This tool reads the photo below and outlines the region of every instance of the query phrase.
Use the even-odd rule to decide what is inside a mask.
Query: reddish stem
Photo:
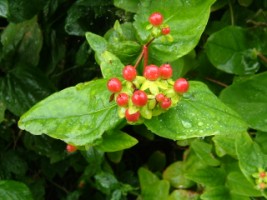
[[[146,45],[144,45],[143,48],[144,64],[144,68],[147,66],[148,62],[148,49]]]
[[[134,66],[135,69],[139,64],[143,57],[144,57],[144,67],[147,66],[148,62],[148,46],[153,42],[155,38],[152,38],[148,43],[144,45],[142,51],[139,56]]]

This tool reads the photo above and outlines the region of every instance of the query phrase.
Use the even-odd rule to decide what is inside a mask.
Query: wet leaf
[[[189,91],[184,96],[180,102],[178,102],[177,106],[171,109],[167,112],[161,115],[145,121],[145,125],[153,132],[159,136],[175,140],[179,140],[191,138],[196,137],[203,137],[211,135],[224,134],[230,133],[233,134],[244,131],[246,131],[247,127],[245,123],[236,113],[221,102],[204,84],[199,82],[191,81]]]

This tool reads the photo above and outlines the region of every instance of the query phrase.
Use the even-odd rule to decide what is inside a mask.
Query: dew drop
[[[202,122],[198,122],[198,126],[203,126],[205,124]]]
[[[191,128],[192,126],[192,124],[190,122],[186,121],[182,121],[182,126],[183,124],[184,128]]]

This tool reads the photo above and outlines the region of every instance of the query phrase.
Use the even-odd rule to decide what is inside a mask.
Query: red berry
[[[158,79],[160,75],[160,71],[158,67],[155,65],[149,65],[145,67],[144,72],[144,77],[148,80],[149,80],[153,81]]]
[[[148,100],[147,95],[144,91],[140,90],[136,90],[133,94],[132,97],[132,101],[135,106],[142,106],[146,105],[146,104]]]
[[[159,69],[160,71],[160,75],[162,79],[168,79],[172,77],[173,70],[172,69],[171,65],[169,64],[165,64],[161,65]]]
[[[120,106],[126,106],[128,103],[128,95],[125,93],[122,93],[118,94],[118,95],[116,99],[117,104]]]
[[[266,176],[266,172],[260,172],[259,175],[260,178],[265,178]]]
[[[122,87],[121,81],[117,78],[112,78],[108,81],[107,86],[107,87],[109,91],[114,93],[119,92],[121,91]]]
[[[170,33],[170,27],[166,27],[161,29],[161,33],[164,35],[166,35]]]
[[[124,67],[123,72],[123,76],[125,80],[129,81],[133,81],[136,77],[137,73],[136,69],[132,66],[130,65],[128,65]]]
[[[170,98],[165,97],[161,103],[160,104],[161,108],[166,109],[167,109],[171,106],[172,102]]]
[[[78,149],[74,146],[69,144],[67,144],[66,148],[67,152],[71,153],[76,151]]]
[[[138,120],[140,117],[140,112],[139,111],[135,112],[137,113],[129,114],[128,108],[125,112],[125,116],[126,120],[130,122],[134,122],[138,121]]]
[[[160,93],[156,95],[156,98],[157,102],[162,102],[163,101],[165,97],[164,94]]]
[[[157,12],[156,12],[152,14],[151,14],[149,18],[149,21],[152,25],[157,26],[161,25],[163,21],[163,17],[161,13]]]
[[[179,93],[183,93],[187,92],[189,88],[189,84],[187,80],[183,78],[180,78],[176,80],[174,84],[174,90]]]

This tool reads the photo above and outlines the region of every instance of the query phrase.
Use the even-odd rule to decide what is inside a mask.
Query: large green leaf
[[[0,1],[0,16],[6,18],[7,17],[8,9],[8,4],[7,0],[4,0]]]
[[[206,49],[208,57],[212,64],[217,68],[228,73],[238,74],[239,75],[250,74],[254,73],[258,70],[260,66],[257,57],[256,53],[252,48],[256,47],[251,44],[251,39],[248,34],[246,30],[240,27],[229,26],[211,35],[208,40],[206,44]]]
[[[30,191],[28,187],[23,183],[15,181],[9,180],[3,180],[1,181],[0,182],[0,199],[7,200],[31,200],[33,199]]]
[[[199,200],[199,193],[188,190],[183,190],[179,189],[181,190],[174,190],[169,197],[168,200]]]
[[[196,137],[202,137],[212,135],[231,133],[233,134],[247,130],[247,125],[243,121],[237,114],[225,105],[201,82],[191,81],[190,84],[190,88],[187,94],[185,94],[181,101],[180,101],[176,107],[172,108],[167,112],[161,115],[145,121],[145,125],[153,132],[159,136],[175,140],[179,140],[191,138]]]
[[[239,113],[249,125],[250,127],[258,130],[267,131],[267,87],[266,89],[267,81],[267,72],[262,73],[235,83],[223,90],[220,95],[220,99],[226,104]]]
[[[110,103],[109,98],[111,94],[106,88],[106,84],[107,80],[103,79],[97,80],[82,84],[78,84],[77,86],[68,88],[52,95],[37,104],[21,117],[19,123],[19,127],[32,133],[38,135],[44,133],[52,137],[60,139],[77,146],[80,146],[93,143],[95,140],[100,139],[104,132],[115,127],[120,120],[117,114],[117,107],[115,103]]]
[[[141,189],[141,193],[142,199],[147,200],[167,200],[170,186],[168,181],[164,180],[159,180],[159,178],[154,174],[148,170],[144,168],[140,168],[138,171],[138,175],[140,183]]]
[[[170,27],[172,35],[174,39],[173,43],[165,42],[162,43],[162,38],[159,38],[154,41],[153,42],[150,47],[150,56],[163,62],[169,62],[177,59],[181,57],[189,52],[195,47],[199,40],[202,33],[203,32],[208,20],[210,12],[210,7],[215,0],[205,0],[201,1],[195,0],[188,1],[176,0],[170,0],[167,2],[164,0],[146,0],[141,2],[141,4],[136,16],[135,15],[135,20],[134,25],[137,31],[137,35],[142,44],[148,42],[149,38],[149,31],[146,30],[146,26],[149,24],[148,19],[150,15],[154,12],[161,12],[165,19],[164,23],[167,23]]]
[[[3,46],[3,49],[1,54],[2,64],[6,65],[5,68],[11,68],[15,65],[21,64],[33,66],[37,65],[39,61],[39,55],[42,45],[43,40],[41,31],[37,22],[37,17],[34,17],[33,19],[16,24],[10,23],[4,31],[1,37],[1,42]]]
[[[24,21],[30,19],[35,15],[45,6],[46,0],[36,0],[32,1],[26,0],[7,0],[8,2],[8,12],[7,17],[8,15],[8,20],[16,23]]]
[[[54,91],[54,89],[47,77],[37,68],[33,67],[34,68],[26,67],[17,67],[8,73],[6,77],[0,78],[0,91],[1,89],[0,97],[9,111],[18,116],[22,115],[25,112],[36,103],[42,99],[46,97]]]
[[[118,151],[129,148],[133,146],[139,142],[133,137],[123,132],[118,130],[114,130],[103,135],[103,140],[100,144],[95,146],[98,149],[104,152],[113,152]]]

